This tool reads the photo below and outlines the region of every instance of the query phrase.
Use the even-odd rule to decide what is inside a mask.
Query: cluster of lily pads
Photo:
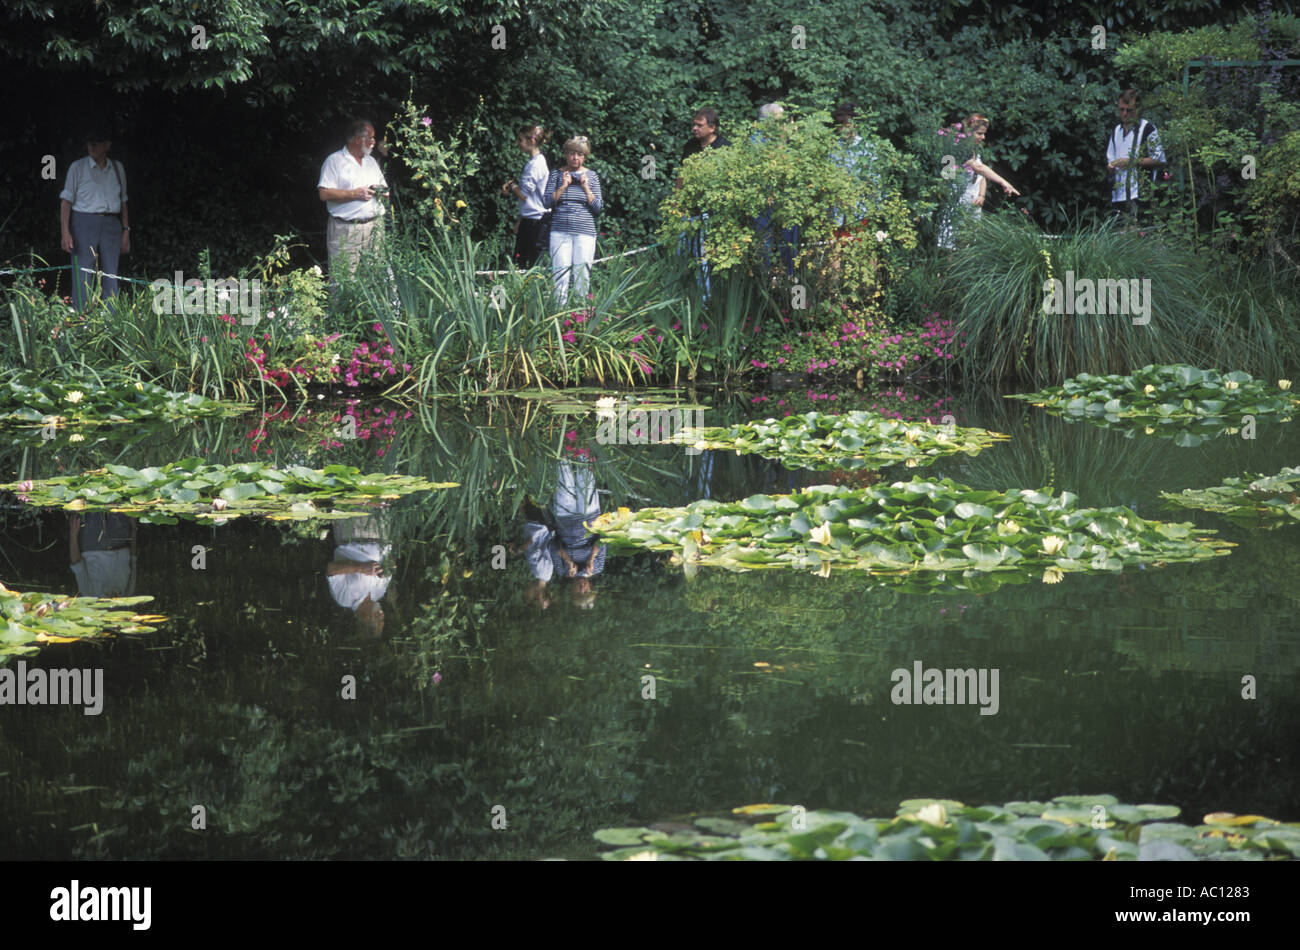
[[[0,665],[9,657],[36,653],[43,644],[72,642],[103,637],[116,633],[137,634],[153,632],[153,625],[167,620],[164,616],[139,614],[132,607],[152,600],[146,595],[111,598],[85,598],[38,592],[17,592],[0,585]]]
[[[433,483],[419,477],[383,474],[363,474],[353,466],[330,465],[319,471],[297,465],[282,470],[260,462],[213,466],[200,458],[187,458],[164,466],[136,469],[114,464],[78,475],[0,485],[18,494],[19,500],[40,506],[58,507],[71,511],[114,511],[138,518],[144,523],[175,524],[178,517],[207,523],[255,514],[277,520],[330,519],[354,517],[372,513],[374,504],[417,492],[455,487],[457,483]],[[317,507],[325,502],[334,507]]]
[[[113,424],[146,420],[231,415],[246,411],[249,406],[212,400],[197,394],[171,392],[155,384],[141,381],[121,381],[106,383],[90,380],[72,383],[46,378],[27,370],[10,373],[0,385],[0,423],[69,426]]]
[[[687,428],[675,434],[669,441],[702,449],[733,450],[741,454],[756,454],[780,461],[787,469],[850,470],[900,463],[908,467],[926,466],[940,458],[962,452],[973,457],[996,442],[1008,440],[1010,436],[982,429],[895,420],[870,412],[857,410],[839,414],[812,412],[775,419],[734,424],[727,427]]]
[[[732,809],[733,817],[704,817],[663,826],[601,829],[593,834],[597,841],[615,848],[600,855],[606,860],[1018,860],[1282,860],[1300,858],[1300,824],[1284,824],[1256,815],[1209,814],[1196,826],[1169,821],[1181,812],[1175,805],[1124,805],[1111,795],[1060,796],[1049,802],[1020,802],[974,807],[950,800],[920,799],[902,801],[894,818],[864,818],[852,813],[821,810],[807,811],[795,805],[761,804]]]
[[[1146,366],[1128,376],[1081,374],[1062,383],[1033,393],[1008,395],[1004,398],[1028,401],[1066,419],[1087,421],[1100,426],[1126,429],[1131,437],[1138,432],[1173,437],[1178,445],[1191,446],[1217,434],[1236,432],[1244,417],[1279,415],[1287,422],[1300,400],[1290,393],[1291,381],[1283,378],[1272,385],[1239,371],[1225,373],[1179,364]]]
[[[1282,469],[1278,474],[1269,476],[1251,475],[1225,478],[1220,486],[1203,489],[1189,489],[1179,493],[1160,492],[1168,507],[1209,511],[1222,515],[1234,523],[1249,527],[1276,528],[1300,522],[1300,466]]]
[[[1054,496],[1034,490],[985,491],[946,480],[914,480],[860,489],[820,485],[787,495],[755,495],[735,503],[704,499],[680,508],[621,509],[598,516],[590,528],[615,550],[673,551],[687,565],[721,566],[733,570],[778,567],[810,569],[829,577],[832,568],[858,569],[880,574],[1000,572],[1041,572],[1044,583],[1057,583],[1069,572],[1121,571],[1127,566],[1201,560],[1228,553],[1232,544],[1194,533],[1194,525],[1144,520],[1127,508],[1078,508],[1073,492]]]

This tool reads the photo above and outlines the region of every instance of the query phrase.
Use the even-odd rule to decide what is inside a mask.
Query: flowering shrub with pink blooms
[[[834,324],[772,335],[763,341],[760,352],[749,360],[749,372],[766,375],[773,370],[797,374],[812,379],[822,377],[855,377],[860,370],[867,378],[904,378],[943,371],[963,347],[951,319],[932,311],[915,326],[901,326],[878,312],[865,313],[842,307]]]

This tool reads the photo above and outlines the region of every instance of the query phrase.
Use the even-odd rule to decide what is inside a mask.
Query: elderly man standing
[[[106,158],[112,143],[107,131],[91,129],[86,140],[88,156],[72,163],[69,167],[65,186],[60,195],[61,247],[72,256],[72,293],[76,310],[85,310],[95,270],[104,271],[102,287],[105,299],[116,296],[120,254],[129,253],[128,198],[124,170],[121,163]]]
[[[336,269],[340,256],[349,272],[355,268],[362,252],[375,248],[382,234],[382,218],[385,211],[375,194],[387,191],[388,186],[379,165],[371,155],[376,140],[373,122],[359,118],[348,127],[346,146],[326,158],[322,166],[318,187],[319,196],[328,209],[327,244],[332,281],[337,284],[339,275]]]

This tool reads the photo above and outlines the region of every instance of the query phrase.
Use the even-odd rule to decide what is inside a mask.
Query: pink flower
[[[434,685],[436,686],[441,683],[442,677],[440,673],[435,671],[432,675],[431,679]]]
[[[432,122],[431,117],[423,116],[420,121],[422,126],[427,128],[431,126]],[[440,679],[435,673],[435,683]]]

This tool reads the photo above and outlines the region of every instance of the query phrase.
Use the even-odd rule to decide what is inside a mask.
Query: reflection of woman
[[[590,149],[587,138],[579,136],[564,143],[564,164],[550,173],[546,189],[546,205],[553,210],[551,228],[550,249],[556,294],[561,303],[566,301],[571,278],[577,292],[582,295],[586,289],[589,270],[594,259],[597,233],[596,220],[603,210],[601,183],[595,172],[584,167]]]
[[[519,268],[532,268],[541,252],[547,214],[546,201],[546,187],[549,177],[549,168],[540,147],[551,135],[538,125],[527,125],[517,135],[517,145],[528,158],[518,181],[507,182],[502,188],[502,194],[517,197],[519,204],[519,218],[516,224],[516,236],[513,260]]]
[[[523,553],[532,577],[524,589],[525,602],[536,604],[543,611],[551,605],[546,592],[546,586],[555,574],[552,553],[554,545],[554,533],[545,523],[545,515],[530,499],[526,499],[523,509],[525,520],[520,541],[512,546],[512,553]]]
[[[89,597],[114,597],[134,595],[136,583],[136,563],[137,521],[120,514],[110,513],[87,513],[84,519],[78,514],[69,515],[69,559],[71,569],[77,581],[79,595]]]
[[[572,594],[574,606],[589,608],[594,605],[595,592],[592,587],[592,578],[602,573],[605,565],[606,545],[597,543],[596,536],[586,529],[585,522],[593,520],[600,514],[600,504],[592,468],[564,459],[559,462],[558,482],[552,506],[556,526],[553,559],[554,571],[573,580]]]
[[[391,552],[386,512],[366,517],[336,520],[332,526],[336,546],[333,558],[326,567],[326,575],[331,595],[339,606],[353,611],[360,626],[377,637],[381,635],[384,627],[384,612],[380,602],[388,595],[391,578],[385,573],[382,563]]]

